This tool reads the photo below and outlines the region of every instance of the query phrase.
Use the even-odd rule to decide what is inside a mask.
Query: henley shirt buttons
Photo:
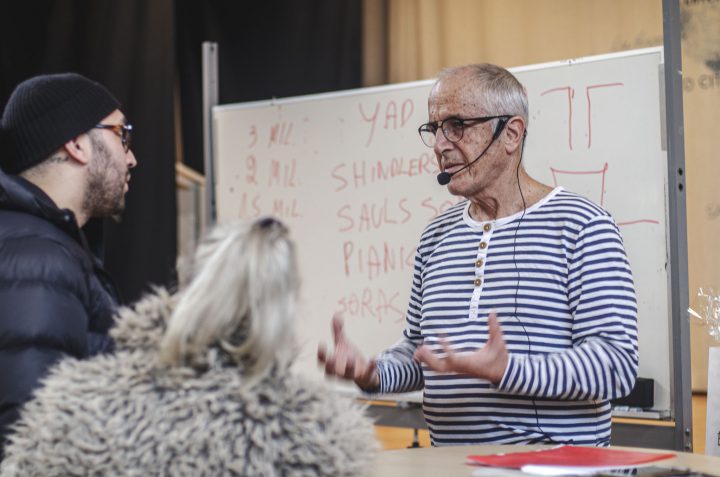
[[[482,267],[483,263],[483,260],[482,259],[478,259],[476,262],[476,267],[478,268]]]
[[[487,246],[486,242],[482,241],[484,242],[480,242],[479,247],[481,249],[485,249]]]
[[[474,282],[474,285],[477,287],[481,285],[482,283],[482,279],[478,278],[476,278]]]
[[[483,226],[483,230],[486,232],[490,231],[491,230],[491,226],[490,224],[486,224]]]

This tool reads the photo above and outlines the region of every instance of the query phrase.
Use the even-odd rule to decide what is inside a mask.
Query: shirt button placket
[[[486,255],[492,228],[489,224],[484,224],[483,229],[483,234],[479,244],[475,264],[475,270],[473,284],[473,292],[470,304],[470,320],[478,320],[478,318],[480,297],[484,280],[484,268],[486,261]]]
[[[475,264],[475,274],[474,285],[477,289],[482,286],[484,277],[484,268],[487,249],[492,228],[490,224],[486,223],[483,227],[483,235],[478,246],[478,252]]]

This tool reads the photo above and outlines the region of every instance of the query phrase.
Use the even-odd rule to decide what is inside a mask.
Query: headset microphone
[[[437,180],[439,184],[443,186],[448,184],[451,180],[452,176],[460,172],[469,167],[482,158],[485,153],[499,136],[507,123],[509,118],[500,118],[498,122],[490,142],[478,157],[453,173],[449,173],[444,171],[437,175]]]

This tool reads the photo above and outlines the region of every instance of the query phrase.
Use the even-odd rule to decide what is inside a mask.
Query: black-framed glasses
[[[495,119],[512,117],[508,115],[495,115],[493,116],[487,116],[471,118],[464,118],[450,117],[437,122],[430,122],[422,125],[417,129],[424,144],[431,148],[435,146],[437,133],[438,129],[442,130],[445,137],[449,142],[456,143],[462,139],[465,127],[486,122]],[[466,124],[468,123],[476,123],[474,124]]]
[[[120,137],[125,152],[127,153],[131,147],[131,143],[133,126],[129,124],[122,124],[112,125],[102,124],[98,124],[93,128],[100,129],[106,129],[110,130]]]

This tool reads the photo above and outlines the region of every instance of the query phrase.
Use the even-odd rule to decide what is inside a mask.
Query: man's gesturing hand
[[[504,375],[508,362],[508,351],[495,312],[491,312],[488,321],[489,337],[484,347],[474,352],[458,354],[448,347],[447,341],[443,338],[439,340],[445,354],[445,358],[438,358],[427,345],[423,345],[417,349],[414,356],[416,360],[428,366],[432,370],[443,373],[455,373],[464,374],[479,378],[486,379],[495,384],[499,383]]]
[[[367,360],[347,338],[343,331],[343,321],[337,313],[333,318],[332,323],[333,334],[335,346],[333,352],[329,353],[325,345],[321,343],[318,348],[318,360],[325,365],[325,374],[353,380],[360,388],[366,391],[376,391],[379,387],[379,378],[377,372],[375,360]]]

